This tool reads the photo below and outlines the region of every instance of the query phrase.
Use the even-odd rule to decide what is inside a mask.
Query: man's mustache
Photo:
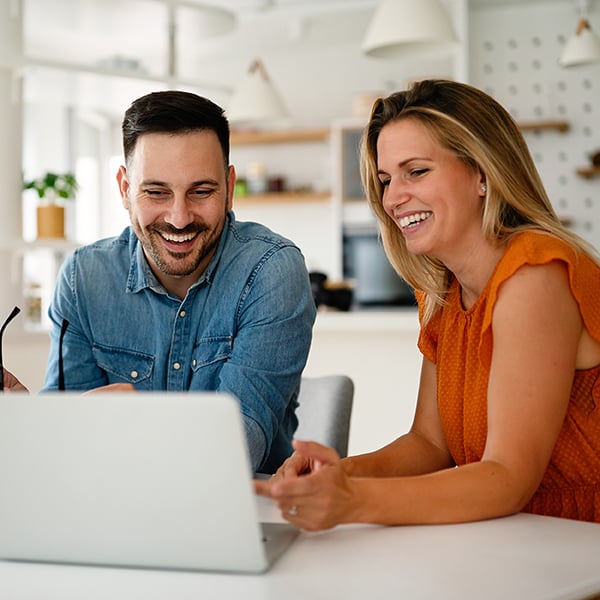
[[[175,235],[186,235],[191,234],[195,235],[208,230],[208,226],[200,223],[192,223],[183,228],[176,228],[171,225],[165,223],[163,224],[155,224],[147,229],[159,233]]]

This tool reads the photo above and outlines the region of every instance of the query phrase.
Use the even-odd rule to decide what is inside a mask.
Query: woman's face
[[[411,118],[387,123],[381,131],[377,142],[378,176],[383,185],[383,208],[394,221],[404,236],[408,250],[414,254],[423,254],[438,259],[447,264],[453,262],[459,254],[470,253],[483,241],[482,224],[483,192],[481,175],[470,168],[450,151],[440,145],[433,135],[418,122]]]

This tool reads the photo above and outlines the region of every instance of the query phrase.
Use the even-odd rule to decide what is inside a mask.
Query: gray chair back
[[[298,400],[299,406],[296,411],[299,421],[295,437],[299,439],[318,442],[334,448],[342,458],[347,456],[350,424],[354,393],[354,385],[352,379],[345,375],[330,375],[318,377],[302,377]]]

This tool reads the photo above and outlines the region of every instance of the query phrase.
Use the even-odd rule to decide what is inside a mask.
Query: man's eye
[[[200,189],[196,189],[191,192],[191,196],[195,198],[204,198],[212,194],[215,191],[211,188],[198,188]]]

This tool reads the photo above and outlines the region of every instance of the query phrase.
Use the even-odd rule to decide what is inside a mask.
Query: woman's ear
[[[485,197],[487,193],[487,186],[486,179],[483,173],[480,173],[479,190],[479,194],[481,197]]]

